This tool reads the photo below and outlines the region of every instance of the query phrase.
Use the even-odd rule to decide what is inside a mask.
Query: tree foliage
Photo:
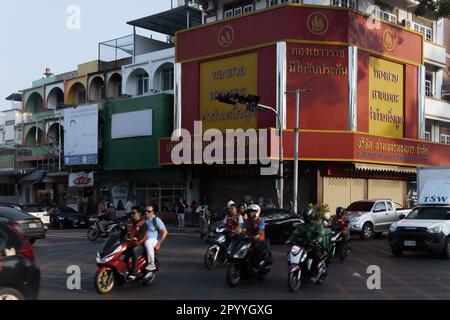
[[[423,16],[429,13],[435,14],[440,18],[450,18],[450,0],[419,0],[419,3],[417,8],[416,9],[415,14],[421,16]]]

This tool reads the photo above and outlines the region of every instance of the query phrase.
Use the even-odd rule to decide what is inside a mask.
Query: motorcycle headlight
[[[306,260],[307,256],[307,252],[304,250],[303,249],[300,261],[303,262]]]
[[[233,257],[236,258],[240,258],[244,257],[248,249],[250,248],[251,244],[246,244],[242,246],[239,250]]]
[[[427,231],[427,232],[432,233],[441,233],[443,228],[441,227],[443,226],[440,226],[438,227],[429,228]]]
[[[389,228],[390,232],[395,232],[397,230],[397,226],[395,224],[391,224]]]
[[[218,237],[216,241],[220,243],[225,242],[225,240],[226,240],[224,235],[222,235]]]
[[[217,228],[216,231],[216,233],[223,233],[225,230],[225,228]]]

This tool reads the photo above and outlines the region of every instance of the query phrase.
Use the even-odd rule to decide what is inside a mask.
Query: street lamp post
[[[259,108],[273,112],[276,115],[278,123],[279,131],[279,161],[278,184],[278,188],[279,196],[278,194],[279,200],[279,205],[282,210],[284,207],[284,169],[283,140],[283,131],[281,119],[279,114],[276,110],[275,108],[268,106],[260,104],[257,104]]]
[[[309,92],[313,90],[309,89],[297,89],[295,90],[287,91],[286,94],[290,94],[295,93],[296,95],[295,123],[294,132],[294,159],[293,182],[293,212],[297,213],[298,209],[298,164],[299,156],[298,152],[299,136],[299,118],[300,96],[301,92]]]
[[[248,110],[257,111],[263,109],[275,113],[278,123],[280,140],[279,143],[279,162],[278,185],[278,195],[279,205],[282,210],[284,207],[284,170],[283,161],[284,163],[283,154],[283,131],[281,119],[279,114],[275,108],[265,105],[259,104],[260,97],[252,95],[245,96],[241,96],[236,94],[227,94],[223,95],[216,95],[215,100],[224,103],[229,104],[234,106],[239,103],[247,105]]]

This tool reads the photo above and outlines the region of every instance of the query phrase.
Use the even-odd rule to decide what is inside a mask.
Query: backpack
[[[159,219],[156,215],[155,216],[152,222],[155,229],[159,236],[160,230],[160,229],[157,222],[157,219]]]

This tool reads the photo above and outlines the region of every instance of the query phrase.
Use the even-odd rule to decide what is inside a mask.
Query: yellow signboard
[[[200,119],[203,123],[203,130],[215,128],[223,132],[227,129],[241,128],[245,130],[251,128],[256,128],[256,113],[247,110],[243,105],[234,106],[222,103],[214,99],[218,94],[233,93],[237,93],[242,95],[253,94],[257,95],[257,53],[249,54],[202,63],[200,66]]]
[[[370,134],[400,138],[404,137],[404,65],[388,61],[380,58],[370,57],[369,62],[369,130]]]

